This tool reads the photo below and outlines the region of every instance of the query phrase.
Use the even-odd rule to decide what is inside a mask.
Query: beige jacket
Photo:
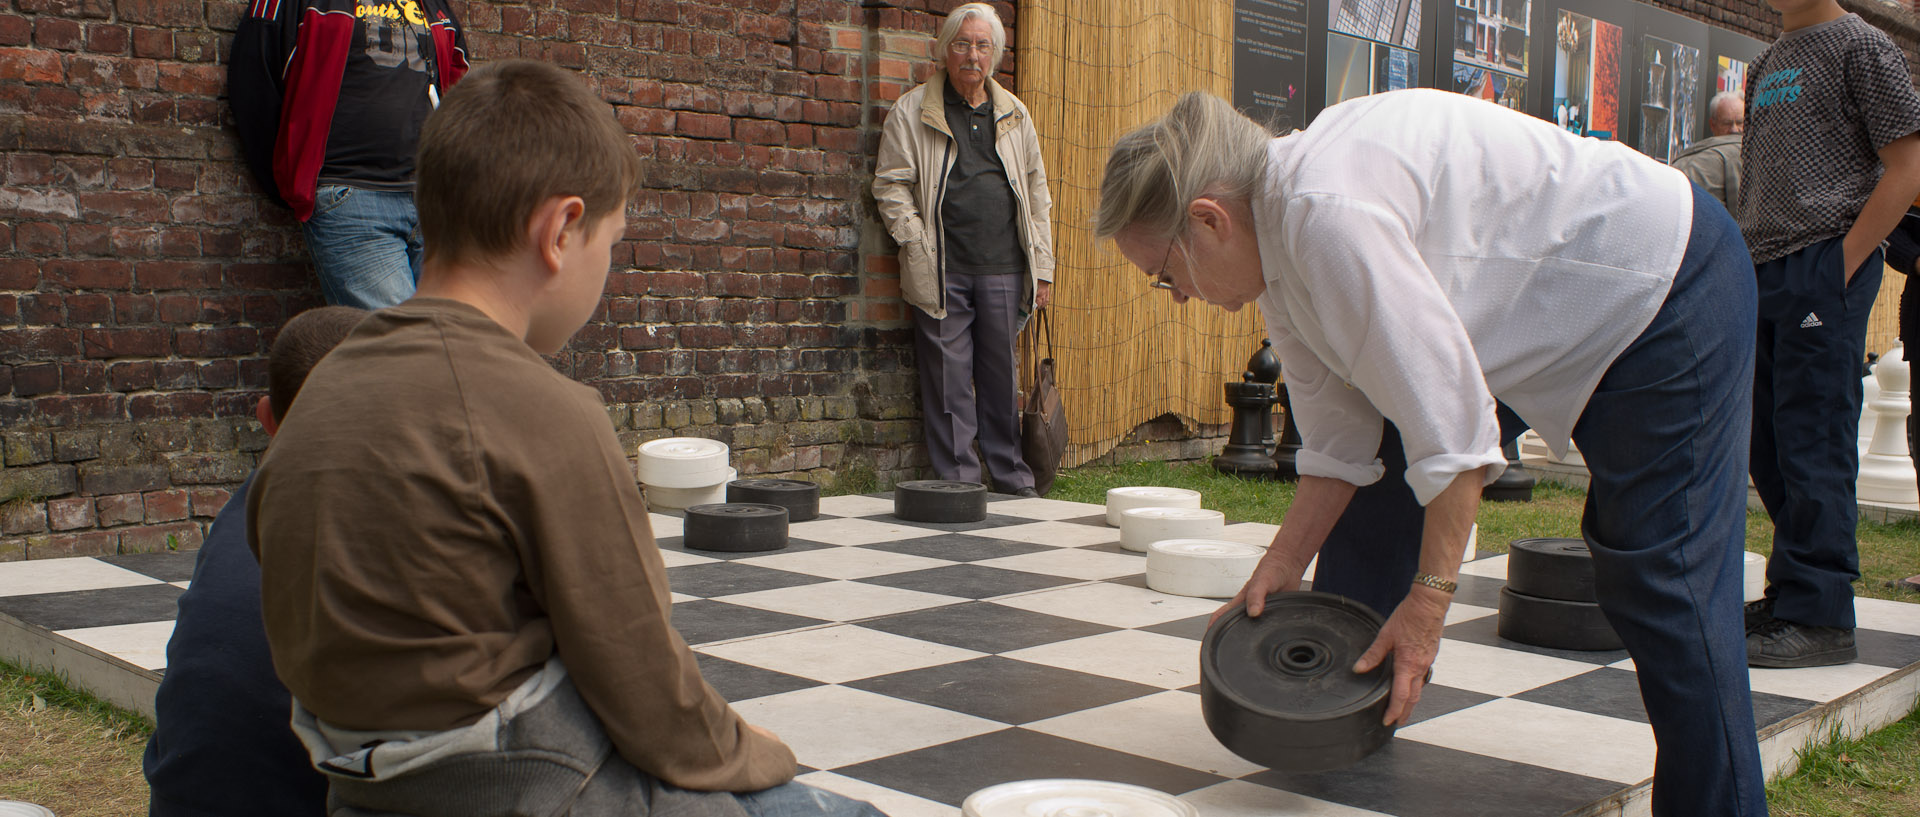
[[[900,246],[901,287],[905,301],[935,318],[945,318],[943,229],[939,219],[946,178],[955,160],[953,137],[947,125],[944,110],[945,71],[937,71],[928,82],[902,95],[885,121],[872,190],[887,229]],[[996,128],[995,145],[1021,210],[1018,218],[1029,268],[1023,295],[1030,313],[1038,281],[1052,282],[1055,265],[1050,220],[1051,200],[1037,134],[1025,105],[989,77],[987,86],[993,105]]]

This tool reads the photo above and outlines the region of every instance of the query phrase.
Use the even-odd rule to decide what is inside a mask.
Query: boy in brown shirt
[[[544,360],[580,328],[598,304],[628,200],[640,181],[638,159],[607,107],[567,71],[531,61],[504,61],[469,73],[429,119],[421,138],[416,196],[427,253],[416,297],[368,317],[311,375],[261,467],[250,497],[250,543],[262,563],[264,615],[276,670],[295,698],[294,728],[331,784],[329,810],[335,814],[475,815],[492,813],[750,815],[879,815],[870,806],[789,782],[797,769],[792,752],[772,734],[746,724],[700,675],[693,654],[671,625],[669,589],[646,509],[596,391],[557,374]]]

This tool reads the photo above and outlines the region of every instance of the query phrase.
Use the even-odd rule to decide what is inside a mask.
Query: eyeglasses
[[[970,51],[985,56],[991,55],[995,49],[995,45],[990,41],[969,42],[956,40],[950,43],[948,50],[955,55],[964,55]]]
[[[1176,241],[1170,240],[1167,252],[1158,270],[1153,275],[1154,280],[1149,284],[1153,288],[1172,291],[1176,288],[1166,277],[1165,273]]]

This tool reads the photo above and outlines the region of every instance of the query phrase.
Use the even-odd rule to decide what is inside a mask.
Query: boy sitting
[[[316,817],[323,814],[326,780],[312,768],[305,751],[288,727],[289,693],[274,675],[261,616],[260,570],[246,542],[246,509],[251,477],[225,502],[198,553],[190,587],[178,598],[178,612],[167,648],[167,667],[155,698],[156,726],[144,753],[143,768],[150,790],[149,817],[249,817],[268,813],[280,817]],[[267,434],[274,435],[310,370],[368,314],[364,309],[331,305],[302,312],[286,323],[275,336],[268,360],[268,394],[257,403],[256,416]]]
[[[574,75],[544,63],[496,62],[466,76],[424,126],[417,166],[417,204],[427,253],[415,298],[371,315],[312,374],[261,467],[251,497],[251,541],[263,568],[264,615],[276,670],[294,696],[294,728],[330,781],[331,814],[488,815],[500,814],[878,815],[870,806],[789,782],[797,769],[792,752],[772,734],[746,724],[701,676],[692,653],[670,624],[670,594],[643,500],[596,391],[558,374],[540,356],[557,352],[594,312],[605,283],[612,245],[624,234],[624,207],[640,181],[639,161],[608,108]]]

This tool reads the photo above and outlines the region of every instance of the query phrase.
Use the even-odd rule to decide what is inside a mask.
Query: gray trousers
[[[886,817],[872,805],[794,782],[751,793],[691,791],[668,785],[629,764],[616,753],[598,718],[552,663],[480,724],[427,736],[418,742],[371,746],[326,760],[319,766],[329,777],[328,817]],[[309,715],[303,740],[321,741]],[[301,732],[301,713],[296,713],[296,733]],[[392,748],[400,758],[380,754]]]
[[[1033,474],[1021,455],[1014,352],[1025,275],[970,276],[948,274],[945,281],[947,317],[936,319],[914,308],[915,344],[926,445],[935,476],[947,480],[983,483],[982,458],[998,492],[1009,493],[1034,486]]]

